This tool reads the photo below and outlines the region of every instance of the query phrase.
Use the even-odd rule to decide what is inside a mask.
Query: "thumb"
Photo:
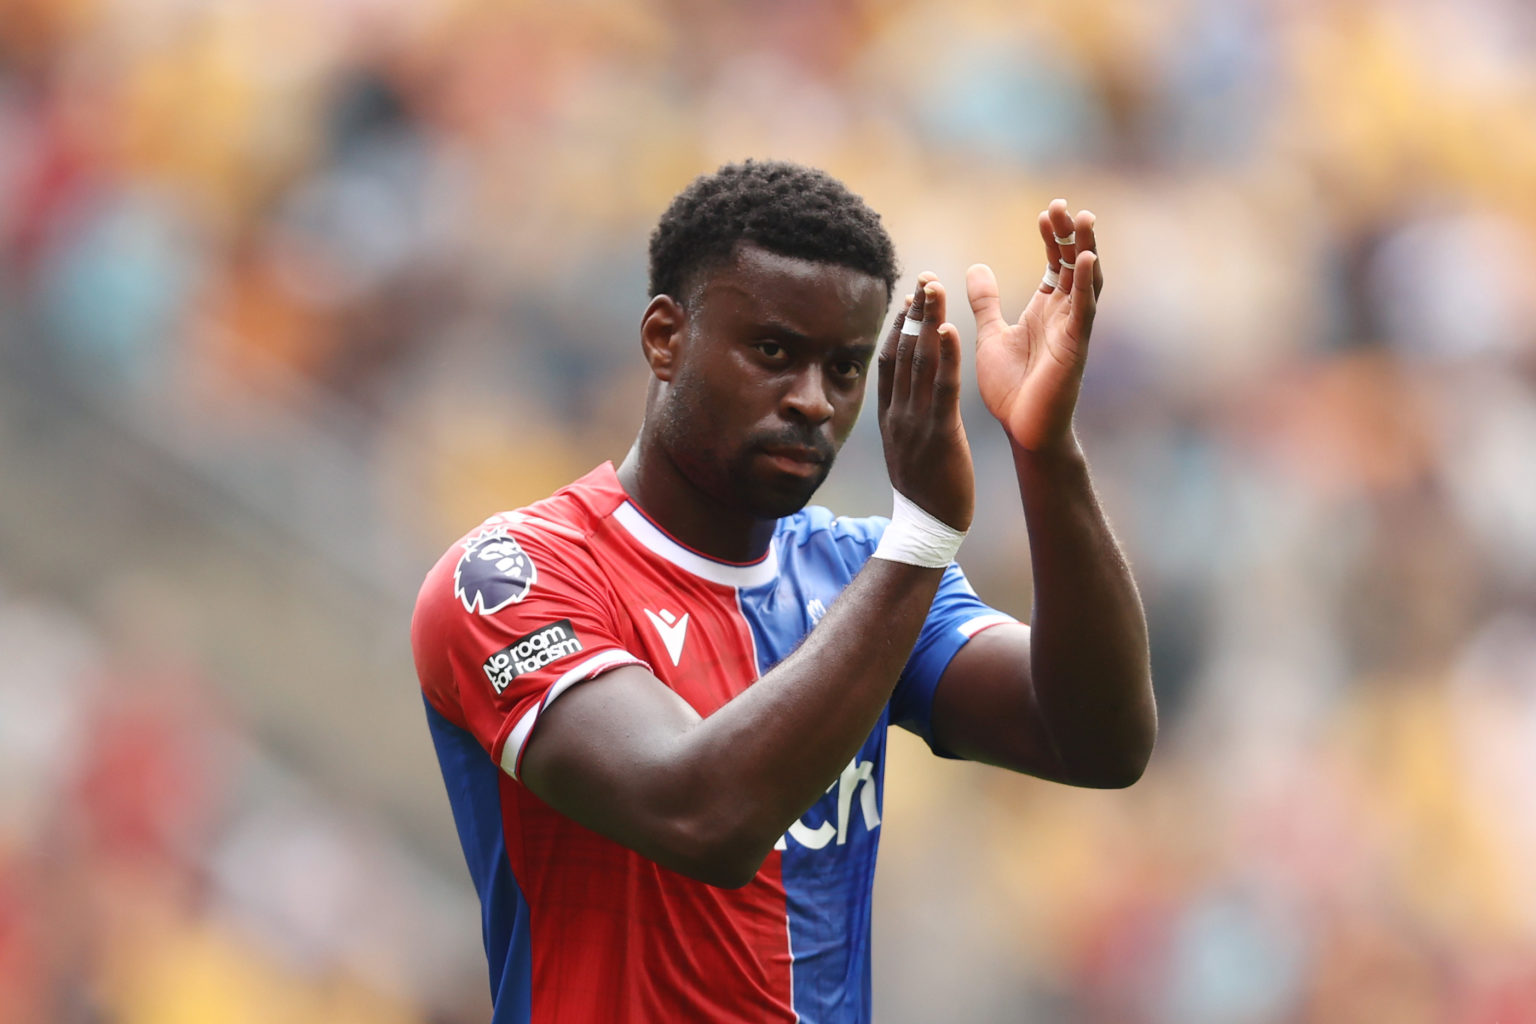
[[[1007,325],[1002,316],[997,279],[992,269],[987,264],[977,263],[968,268],[966,275],[967,294],[976,323],[978,340],[984,335]]]

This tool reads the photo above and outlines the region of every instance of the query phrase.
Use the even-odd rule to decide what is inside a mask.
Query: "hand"
[[[1002,317],[996,276],[986,264],[975,264],[967,271],[967,291],[977,326],[977,373],[981,396],[989,411],[1001,422],[1016,446],[1038,452],[1061,451],[1075,446],[1071,423],[1082,377],[1097,297],[1102,289],[1103,277],[1096,251],[1094,214],[1085,210],[1071,216],[1064,200],[1056,199],[1038,217],[1049,269],[1061,273],[1057,287],[1043,280],[1015,325]],[[1056,237],[1074,237],[1076,243],[1057,243]]]
[[[958,530],[969,529],[974,511],[974,480],[970,452],[959,409],[961,343],[957,327],[945,320],[946,294],[932,273],[920,275],[916,291],[897,314],[879,354],[878,411],[888,472],[894,488],[939,520]],[[922,322],[919,335],[901,333],[907,320]]]

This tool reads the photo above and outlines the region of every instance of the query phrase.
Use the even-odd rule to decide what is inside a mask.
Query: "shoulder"
[[[440,709],[451,706],[457,679],[474,676],[488,655],[523,641],[538,642],[551,627],[581,636],[577,651],[613,634],[617,603],[610,578],[611,552],[603,551],[604,524],[622,499],[622,489],[602,485],[601,468],[541,502],[492,515],[450,545],[425,576],[415,603],[410,626],[411,645],[419,677],[428,696]]]
[[[536,587],[558,581],[567,587],[593,581],[598,560],[593,550],[595,532],[624,498],[614,479],[610,487],[604,477],[612,478],[611,466],[604,465],[547,498],[527,506],[493,514],[452,543],[427,573],[416,602],[417,615],[461,605],[464,612],[489,615],[522,601]]]

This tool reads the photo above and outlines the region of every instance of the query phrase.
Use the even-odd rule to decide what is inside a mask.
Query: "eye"
[[[783,345],[773,341],[758,341],[752,346],[770,361],[778,361],[784,357],[785,351]]]
[[[836,361],[832,365],[833,372],[836,377],[847,382],[857,381],[865,372],[865,366],[861,361],[846,359]]]

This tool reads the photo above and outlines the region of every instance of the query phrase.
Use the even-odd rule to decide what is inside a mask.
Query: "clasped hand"
[[[1038,215],[1038,225],[1047,257],[1047,273],[1015,323],[1003,318],[996,275],[986,264],[975,264],[966,271],[967,292],[977,327],[977,377],[982,400],[1018,448],[1042,454],[1073,449],[1072,423],[1097,299],[1103,283],[1091,211],[1070,213],[1064,200],[1057,199]],[[946,319],[946,291],[933,273],[924,273],[898,312],[879,353],[879,415],[888,472],[894,488],[955,529],[968,529],[974,510],[974,482],[968,443],[960,414],[960,341],[958,329]]]

